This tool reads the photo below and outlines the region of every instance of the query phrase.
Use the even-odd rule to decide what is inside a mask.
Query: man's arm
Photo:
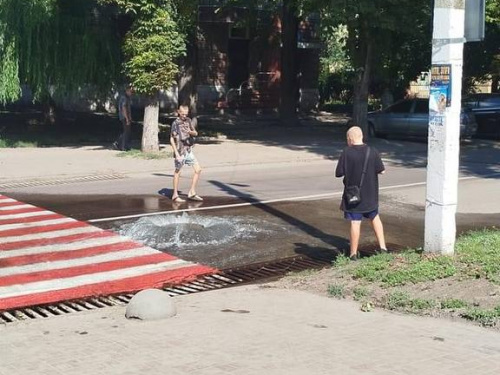
[[[335,173],[335,176],[338,177],[342,177],[345,175],[344,166],[344,152],[342,152],[339,158]]]
[[[127,125],[129,125],[131,122],[131,120],[128,106],[126,101],[124,101],[124,102],[121,109],[125,119]]]
[[[175,158],[176,159],[181,159],[181,157],[178,151],[174,137],[171,134],[170,139],[170,144],[172,148]]]
[[[188,133],[191,136],[198,136],[198,133],[196,129],[197,122],[196,118],[194,118],[190,120],[190,129]]]

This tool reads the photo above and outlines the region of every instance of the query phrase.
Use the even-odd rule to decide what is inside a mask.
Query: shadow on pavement
[[[305,244],[295,243],[296,247],[295,252],[299,254],[306,255],[311,258],[325,260],[334,260],[336,256],[342,253],[348,248],[349,244],[346,238],[341,237],[329,234],[301,220],[275,208],[267,204],[259,202],[253,195],[249,194],[243,193],[227,184],[217,181],[212,180],[208,181],[219,188],[223,191],[248,203],[255,203],[253,206],[282,220],[305,233],[318,239],[334,248],[312,247]]]

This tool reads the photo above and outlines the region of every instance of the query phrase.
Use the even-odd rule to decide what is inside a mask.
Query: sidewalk
[[[395,314],[381,310],[363,314],[357,304],[291,290],[283,290],[264,286],[247,286],[175,297],[179,315],[171,319],[154,322],[126,321],[123,308],[111,308],[0,326],[0,375],[89,374],[98,375],[175,374],[302,375],[361,374],[379,375],[404,374],[452,374],[497,375],[500,370],[500,337],[498,333],[460,322]],[[77,178],[119,178],[170,170],[171,160],[147,160],[117,157],[118,152],[97,147],[39,149],[4,149],[0,151],[0,186],[27,181],[71,180]],[[270,138],[265,141],[241,140],[199,145],[197,152],[205,168],[223,168],[237,164],[287,163],[336,157],[345,144],[343,139],[324,139],[313,144],[306,139],[291,138],[280,143]],[[415,160],[420,164],[425,158],[426,144],[377,140],[376,145],[386,157],[399,161]],[[466,155],[477,153],[479,158],[485,151],[477,148]]]
[[[290,290],[281,290],[265,286],[246,286],[173,298],[179,314],[167,320],[145,322],[125,319],[123,307],[106,309],[40,320],[0,326],[0,375],[35,375],[89,374],[98,375],[135,375],[139,374],[202,375],[236,374],[241,375],[328,375],[337,374],[354,375],[429,375],[438,373],[444,375],[497,375],[500,370],[500,337],[498,333],[459,322],[394,314],[378,310],[367,313],[361,312],[357,304]]]

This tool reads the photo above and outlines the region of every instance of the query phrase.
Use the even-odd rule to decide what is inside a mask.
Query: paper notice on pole
[[[447,64],[441,64],[437,65],[432,65],[431,72],[430,97],[429,100],[429,125],[442,126],[445,124],[445,117],[446,107],[451,106],[451,65]]]

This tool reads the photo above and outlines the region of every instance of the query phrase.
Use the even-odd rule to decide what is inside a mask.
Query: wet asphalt
[[[28,194],[15,194],[11,197],[81,220],[90,220],[93,225],[118,232],[125,226],[137,222],[144,213],[150,217],[187,215],[208,218],[214,217],[232,222],[239,221],[251,224],[254,229],[249,236],[244,235],[225,243],[205,245],[194,244],[181,246],[171,245],[162,250],[186,260],[225,269],[281,259],[299,255],[305,255],[315,259],[332,260],[339,254],[347,252],[349,227],[338,208],[341,200],[337,197],[326,197],[321,199],[270,203],[264,204],[243,198],[221,197],[205,197],[205,202],[187,202],[180,205],[173,205],[171,200],[158,194],[141,196],[101,195],[62,196]],[[385,226],[386,238],[390,248],[397,250],[422,247],[424,230],[424,209],[420,206],[404,204],[394,201],[389,194],[381,194],[381,216]],[[500,214],[457,214],[457,229],[459,233],[472,229],[487,227],[500,222]],[[368,255],[377,248],[375,238],[368,222],[363,222],[360,250]],[[155,248],[154,243],[147,243]]]

